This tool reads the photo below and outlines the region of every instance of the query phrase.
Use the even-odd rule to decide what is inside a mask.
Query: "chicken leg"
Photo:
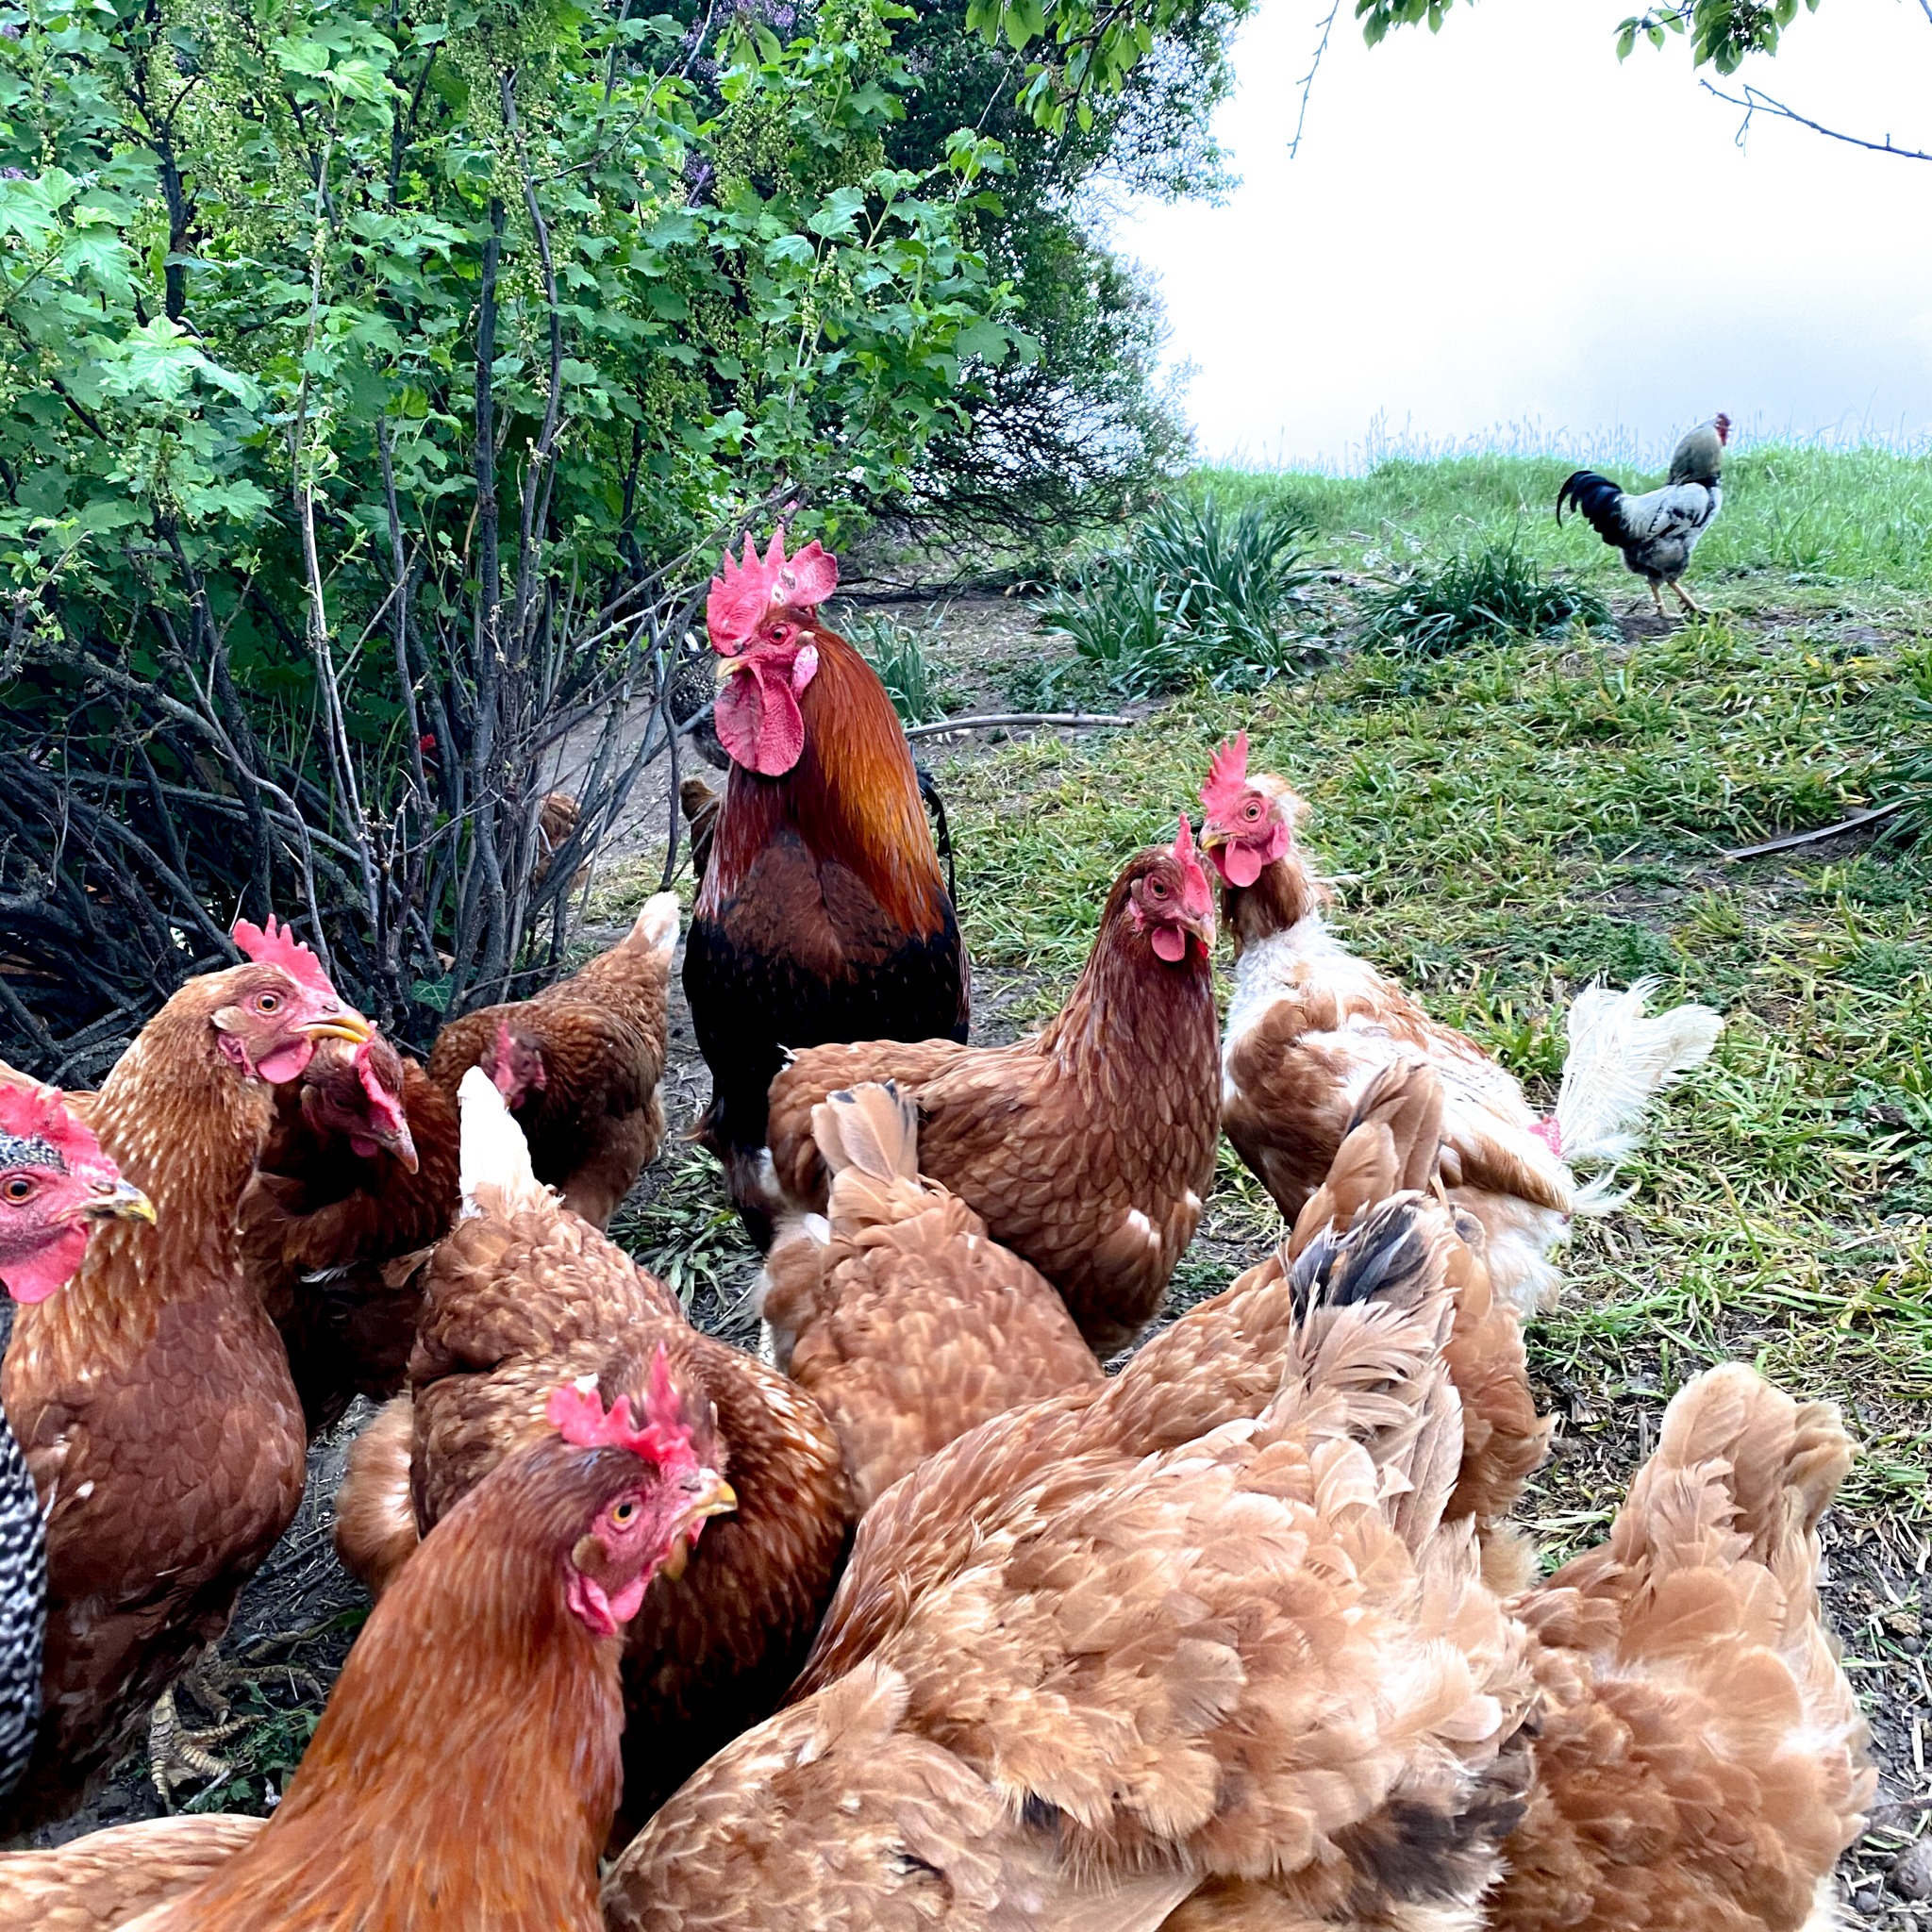
[[[1701,618],[1703,614],[1702,610],[1682,588],[1681,584],[1675,579],[1671,579],[1671,588],[1677,598],[1689,613]]]
[[[150,1720],[148,1739],[150,1777],[162,1802],[172,1809],[175,1787],[193,1779],[210,1783],[228,1776],[231,1767],[210,1748],[249,1727],[256,1720],[230,1718],[231,1705],[224,1683],[235,1681],[234,1674],[213,1658],[204,1657],[192,1666],[182,1679],[215,1721],[207,1728],[192,1731],[181,1724],[176,1702],[176,1685],[170,1685],[156,1703]]]
[[[1666,614],[1662,602],[1659,582],[1655,578],[1649,578],[1646,583],[1652,596],[1656,614],[1662,620]]]

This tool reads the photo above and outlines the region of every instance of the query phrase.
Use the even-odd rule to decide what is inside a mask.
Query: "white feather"
[[[499,1191],[506,1202],[536,1198],[547,1192],[535,1179],[525,1137],[488,1074],[475,1065],[463,1074],[458,1091],[460,1121],[459,1182],[465,1216],[482,1211],[477,1190],[488,1187]]]
[[[1616,1162],[1638,1146],[1635,1126],[1654,1096],[1709,1056],[1723,1025],[1722,1016],[1707,1008],[1690,1004],[1646,1018],[1644,1007],[1658,982],[1643,978],[1624,992],[1597,984],[1582,991],[1567,1016],[1570,1043],[1556,1108],[1562,1158],[1568,1164]],[[1606,1193],[1607,1175],[1585,1190],[1576,1211],[1603,1213],[1615,1204]]]
[[[632,937],[643,940],[654,951],[668,951],[675,947],[679,930],[680,911],[676,893],[667,891],[655,895],[646,902],[633,926]]]

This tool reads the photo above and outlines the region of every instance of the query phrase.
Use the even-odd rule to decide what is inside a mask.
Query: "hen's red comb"
[[[384,1122],[392,1132],[407,1132],[407,1116],[397,1091],[392,1091],[375,1064],[375,1037],[357,1047],[353,1061],[374,1117]]]
[[[336,998],[335,989],[311,949],[294,938],[291,928],[278,925],[272,913],[265,929],[239,918],[231,929],[231,940],[248,959],[256,963],[273,964],[286,970],[300,983],[320,993]]]
[[[546,1406],[546,1418],[567,1442],[581,1448],[614,1447],[632,1453],[668,1471],[697,1466],[690,1430],[683,1420],[681,1404],[671,1381],[666,1351],[660,1342],[654,1358],[641,1425],[632,1420],[632,1400],[621,1393],[606,1410],[592,1380],[560,1386],[551,1393]]]
[[[1182,901],[1184,909],[1191,915],[1199,918],[1212,911],[1212,894],[1208,876],[1198,858],[1188,814],[1182,812],[1172,852],[1182,871],[1183,882]]]
[[[71,1172],[110,1168],[110,1164],[92,1131],[68,1108],[59,1091],[52,1087],[0,1085],[0,1136],[42,1141],[61,1154]]]
[[[1211,762],[1208,777],[1200,791],[1200,799],[1211,822],[1233,809],[1245,791],[1248,753],[1248,734],[1243,730],[1220,747]]]
[[[712,647],[727,655],[749,641],[769,613],[776,609],[813,610],[833,591],[838,582],[838,561],[814,539],[788,561],[785,552],[785,531],[782,524],[776,527],[763,558],[759,557],[754,540],[746,534],[741,562],[724,552],[721,573],[712,579],[707,605],[707,625]]]

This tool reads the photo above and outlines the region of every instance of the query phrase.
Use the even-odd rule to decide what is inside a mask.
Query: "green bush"
[[[1578,621],[1590,625],[1609,622],[1610,608],[1602,595],[1587,586],[1544,575],[1534,559],[1521,552],[1513,536],[1506,542],[1461,550],[1438,562],[1421,565],[1402,578],[1371,592],[1366,602],[1368,638],[1384,645],[1427,656],[1441,655],[1471,643],[1515,635],[1536,636]]]
[[[1197,498],[1169,497],[1157,506],[1122,546],[1082,566],[1072,583],[1041,608],[1047,630],[1069,638],[1081,657],[1098,666],[1110,689],[1130,698],[1173,690],[1199,676],[1220,689],[1249,689],[1320,646],[1292,630],[1298,604],[1316,571],[1304,565],[1298,540],[1305,526],[1299,512],[1285,502],[1252,502],[1232,509],[1212,494]]]

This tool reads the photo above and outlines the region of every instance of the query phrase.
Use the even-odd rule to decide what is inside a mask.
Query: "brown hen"
[[[1474,1519],[1489,1586],[1506,1594],[1523,1589],[1536,1575],[1535,1551],[1525,1535],[1507,1522],[1530,1476],[1546,1457],[1553,1422],[1539,1419],[1529,1383],[1522,1325],[1511,1307],[1495,1293],[1487,1264],[1487,1239],[1475,1218],[1445,1204],[1436,1167],[1442,1131],[1443,1094],[1440,1076],[1424,1062],[1415,1061],[1385,1068],[1365,1088],[1324,1182],[1309,1198],[1282,1249],[1237,1279],[1237,1286],[1286,1275],[1295,1258],[1324,1232],[1347,1230],[1374,1208],[1400,1194],[1423,1190],[1431,1199],[1417,1208],[1417,1232],[1430,1243],[1453,1299],[1454,1314],[1443,1359],[1463,1405],[1462,1452],[1457,1482],[1446,1509],[1449,1520]]]
[[[679,930],[676,896],[664,892],[650,899],[625,940],[527,1000],[479,1008],[445,1024],[433,1045],[427,1072],[453,1108],[464,1072],[478,1065],[491,1075],[525,1131],[538,1178],[558,1189],[571,1208],[601,1229],[660,1146],[666,1124],[659,1089],[667,1044],[669,979]]]
[[[1500,1932],[1793,1932],[1835,1924],[1833,1866],[1859,1832],[1874,1784],[1864,1721],[1819,1607],[1817,1524],[1849,1468],[1854,1449],[1833,1405],[1795,1403],[1740,1363],[1698,1376],[1668,1407],[1657,1450],[1637,1477],[1606,1545],[1573,1561],[1511,1606],[1536,1641],[1530,1657],[1542,1701],[1530,1808],[1507,1847],[1507,1874],[1486,1907],[1485,1924]]]
[[[1287,1287],[1310,1311],[1300,1332],[1266,1318],[1283,1284],[1233,1292],[1177,1325],[1217,1329],[1240,1357],[1246,1317],[1260,1314],[1274,1338],[1272,1388],[1249,1425],[1175,1441],[1152,1454],[1126,1420],[1159,1338],[1108,1389],[991,1421],[934,1459],[991,1473],[992,1438],[1031,1437],[1049,1413],[1074,1424],[1082,1453],[1025,1457],[975,1496],[973,1527],[944,1566],[907,1574],[889,1550],[862,1536],[820,1650],[844,1650],[842,1614],[886,1596],[902,1607],[849,1666],[721,1754],[660,1810],[606,1880],[606,1911],[614,1932],[795,1925],[958,1932],[1146,1932],[1164,1924],[1285,1926],[1464,1924],[1497,1870],[1499,1842],[1521,1815],[1530,1692],[1521,1640],[1480,1582],[1473,1537],[1441,1521],[1457,1467],[1457,1407],[1441,1358],[1450,1302],[1413,1227],[1412,1197],[1311,1248]],[[888,1495],[888,1506],[921,1485],[922,1470]]]
[[[921,1167],[981,1216],[993,1238],[1027,1260],[1058,1287],[1085,1339],[1103,1355],[1124,1345],[1158,1311],[1169,1276],[1197,1227],[1218,1142],[1220,1095],[1211,961],[1214,926],[1210,891],[1184,818],[1176,843],[1137,853],[1110,890],[1091,955],[1060,1013],[1039,1034],[1008,1046],[971,1048],[935,1040],[909,1045],[886,1040],[803,1051],[771,1085],[769,1143],[776,1179],[795,1212],[823,1210],[828,1181],[811,1133],[812,1110],[833,1091],[888,1077],[919,1102]]]
[[[0,1907],[37,1908],[28,1924],[103,1932],[122,1921],[86,1913],[126,1897],[152,1906],[126,1932],[598,1932],[597,1863],[617,1799],[620,1772],[622,1630],[657,1572],[685,1553],[730,1492],[674,1415],[660,1408],[650,1358],[629,1350],[608,1365],[602,1384],[618,1392],[608,1407],[599,1388],[553,1391],[542,1429],[449,1513],[359,1633],[313,1739],[271,1820],[178,1819],[85,1839],[54,1852],[0,1857]]]
[[[384,1411],[376,1450],[352,1463],[338,1524],[390,1525],[383,1550],[395,1586],[416,1559],[396,1565],[403,1522],[426,1531],[505,1457],[543,1430],[545,1396],[558,1382],[597,1372],[615,1346],[661,1349],[670,1388],[695,1439],[738,1493],[736,1512],[712,1526],[685,1574],[658,1580],[632,1626],[625,1657],[625,1819],[640,1819],[699,1761],[775,1706],[808,1649],[844,1551],[852,1507],[837,1437],[808,1395],[752,1357],[691,1328],[671,1292],[535,1180],[519,1129],[480,1069],[466,1077],[461,1097],[464,1213],[425,1274],[425,1307],[410,1368],[410,1457],[402,1464],[400,1407]],[[410,1483],[407,1501],[392,1486],[403,1471]]]
[[[283,1337],[310,1437],[340,1417],[357,1394],[385,1401],[402,1389],[422,1302],[418,1274],[431,1246],[449,1229],[458,1203],[458,1124],[455,1108],[421,1067],[379,1037],[355,1047],[325,1041],[300,1078],[276,1090],[275,1121],[239,1207],[240,1258]]]
[[[991,1240],[981,1218],[957,1197],[918,1175],[917,1107],[889,1082],[834,1094],[813,1111],[813,1140],[832,1173],[827,1212],[783,1227],[767,1258],[758,1301],[777,1364],[819,1403],[838,1432],[861,1511],[913,1465],[992,1415],[1102,1378],[1102,1372],[1051,1284],[1026,1262]]]
[[[369,1024],[342,1005],[313,956],[271,924],[268,932],[236,926],[251,962],[188,981],[152,1020],[108,1075],[89,1112],[103,1148],[155,1204],[157,1225],[121,1221],[96,1234],[81,1270],[62,1293],[19,1313],[0,1380],[8,1414],[47,1510],[48,1610],[42,1726],[27,1774],[0,1810],[0,1830],[10,1835],[64,1813],[125,1748],[146,1710],[198,1652],[224,1633],[239,1591],[291,1521],[303,1492],[306,1432],[282,1342],[241,1269],[234,1232],[237,1203],[269,1124],[272,1084],[299,1075],[321,1036],[366,1040]]]

